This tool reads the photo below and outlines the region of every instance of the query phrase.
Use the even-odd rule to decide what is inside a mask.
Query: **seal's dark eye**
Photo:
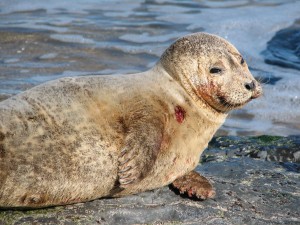
[[[223,71],[219,68],[211,68],[210,71],[210,73],[219,73]]]
[[[245,61],[243,60],[245,59],[241,58],[241,64],[243,65]]]

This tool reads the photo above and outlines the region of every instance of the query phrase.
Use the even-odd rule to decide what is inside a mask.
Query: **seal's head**
[[[262,89],[260,85],[251,74],[245,61],[241,55],[235,47],[224,39],[217,36],[205,33],[195,33],[179,39],[168,48],[163,54],[160,61],[167,72],[175,79],[180,82],[183,87],[197,100],[201,99],[205,104],[218,112],[225,113],[232,109],[241,107],[252,99],[259,97],[262,93]]]

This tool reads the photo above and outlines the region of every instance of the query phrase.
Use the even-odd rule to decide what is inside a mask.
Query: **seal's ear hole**
[[[242,66],[245,62],[243,56],[241,59],[241,62],[240,62]]]
[[[210,73],[215,74],[223,72],[222,71],[222,69],[215,67],[214,67],[210,69]]]

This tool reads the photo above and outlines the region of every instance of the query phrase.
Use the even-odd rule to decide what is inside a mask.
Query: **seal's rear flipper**
[[[186,195],[190,198],[200,200],[204,200],[208,198],[213,198],[215,195],[215,190],[214,192],[213,187],[211,184],[207,179],[196,172],[192,171],[187,174],[175,180],[170,186],[175,192],[179,192],[179,194],[184,196]]]

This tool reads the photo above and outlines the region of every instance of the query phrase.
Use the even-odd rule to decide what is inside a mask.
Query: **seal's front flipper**
[[[157,113],[152,112],[146,108],[141,111],[136,111],[132,113],[127,117],[123,118],[123,126],[126,131],[125,145],[121,151],[118,161],[119,165],[118,170],[118,174],[120,187],[124,187],[131,184],[143,179],[153,167],[160,149],[163,138],[164,125],[164,121],[160,118],[157,117]],[[154,114],[156,117],[153,117]]]
[[[213,187],[211,184],[207,179],[196,172],[192,171],[187,174],[177,179],[170,185],[172,189],[178,192],[182,195],[186,195],[190,198],[202,200],[204,200],[208,198],[213,198],[215,195],[215,190],[214,192]]]

